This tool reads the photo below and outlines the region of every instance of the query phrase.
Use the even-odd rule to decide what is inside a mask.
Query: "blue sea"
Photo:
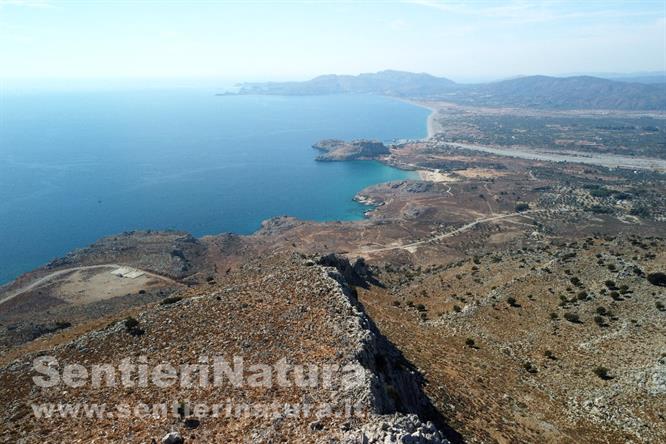
[[[366,208],[351,199],[357,192],[368,185],[410,177],[414,174],[371,162],[315,163],[317,152],[310,145],[323,138],[373,138],[384,140],[425,137],[428,110],[388,98],[372,96],[273,97],[267,96],[217,96],[210,90],[185,89],[169,91],[131,91],[2,93],[0,104],[0,284],[77,248],[86,246],[102,236],[136,229],[178,229],[198,236],[223,232],[250,233],[258,229],[262,220],[283,214],[316,221],[361,219]]]

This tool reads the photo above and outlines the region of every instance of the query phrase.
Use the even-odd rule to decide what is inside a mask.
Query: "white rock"
[[[184,440],[181,435],[177,432],[170,432],[162,438],[162,444],[183,444]]]

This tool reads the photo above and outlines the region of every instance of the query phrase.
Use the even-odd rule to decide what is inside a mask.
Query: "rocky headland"
[[[381,142],[373,140],[367,140],[363,139],[350,141],[348,142],[336,139],[325,139],[313,145],[313,148],[325,152],[316,158],[317,161],[336,161],[359,160],[368,160],[375,159],[390,154],[389,148]]]

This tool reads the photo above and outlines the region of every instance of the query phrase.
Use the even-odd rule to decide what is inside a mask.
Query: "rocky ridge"
[[[168,388],[70,387],[39,388],[29,379],[36,374],[31,369],[32,360],[43,353],[25,355],[0,369],[1,399],[6,407],[0,415],[7,426],[0,435],[3,441],[30,443],[47,441],[65,436],[72,440],[116,442],[158,440],[175,431],[187,442],[205,442],[222,438],[230,442],[262,442],[289,441],[361,443],[447,443],[444,433],[432,422],[443,424],[420,387],[422,383],[418,373],[379,332],[356,299],[355,292],[339,269],[360,271],[356,278],[363,279],[363,264],[350,265],[343,259],[320,266],[299,256],[275,255],[247,263],[221,284],[183,289],[173,303],[151,305],[133,318],[141,334],[132,334],[122,319],[55,347],[48,353],[62,363],[109,363],[118,365],[122,357],[146,356],[148,362],[195,363],[198,357],[218,354],[243,356],[246,363],[272,363],[283,357],[293,363],[353,365],[361,366],[363,376],[361,385],[335,381],[330,389],[302,387],[258,389],[227,387]],[[352,404],[364,415],[309,417],[233,418],[195,417],[191,415],[161,417],[138,421],[134,418],[79,418],[75,421],[60,419],[36,419],[29,408],[31,404],[64,402],[75,403],[157,403],[166,399],[209,404],[231,399],[238,402],[316,403],[325,402],[336,408]]]

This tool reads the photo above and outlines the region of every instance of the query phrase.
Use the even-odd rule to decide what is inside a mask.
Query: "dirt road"
[[[534,210],[529,210],[519,213],[515,213],[496,215],[489,217],[478,219],[468,223],[452,231],[428,238],[428,239],[401,245],[390,246],[371,249],[361,249],[356,252],[352,253],[361,255],[389,251],[399,249],[405,249],[411,252],[414,252],[418,246],[450,237],[454,236],[471,228],[479,224],[514,217],[521,217],[527,214],[531,214],[543,212],[548,210],[542,209],[536,209]],[[559,210],[563,212],[567,210]]]

